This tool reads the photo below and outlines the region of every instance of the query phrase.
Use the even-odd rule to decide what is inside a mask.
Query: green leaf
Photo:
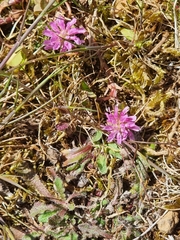
[[[149,148],[155,150],[156,148],[156,144],[155,143],[151,143],[149,147],[151,147]]]
[[[62,240],[78,240],[78,235],[76,233],[72,233],[67,236],[62,238],[64,239]]]
[[[86,91],[86,92],[88,96],[88,97],[93,98],[97,97],[96,96],[89,87],[87,83],[84,81],[82,81],[81,85],[81,89],[85,91]]]
[[[69,205],[68,203],[68,209],[69,211],[73,211],[75,208],[75,204],[74,203],[70,203]]]
[[[135,36],[134,31],[130,29],[122,28],[121,31],[122,35],[126,38],[131,41],[134,40]]]
[[[135,183],[135,185],[134,183],[130,191],[132,194],[136,194],[137,193],[140,191],[140,187],[139,183]]]
[[[108,146],[109,150],[109,154],[115,158],[118,159],[122,159],[122,157],[120,153],[121,150],[116,143],[109,143]]]
[[[107,199],[103,199],[102,204],[102,206],[106,206],[109,202],[109,200]]]
[[[63,167],[65,167],[71,164],[77,163],[80,160],[87,156],[88,152],[92,149],[92,147],[91,143],[89,143],[85,145],[84,146],[71,149],[66,149],[62,150],[62,155],[64,155],[64,156],[67,160],[63,163]]]
[[[67,171],[74,171],[78,169],[80,165],[80,163],[75,163],[71,165],[66,168]]]
[[[101,173],[102,174],[106,174],[108,169],[107,166],[107,157],[103,156],[105,155],[100,154],[97,158],[97,162],[98,168]]]
[[[38,238],[36,237],[40,237],[42,233],[34,232],[30,234],[28,234],[22,237],[22,240],[34,240]]]
[[[63,167],[65,167],[71,164],[77,163],[79,160],[83,159],[86,155],[86,153],[80,153],[82,152],[77,153],[79,152],[76,153],[75,151],[73,152],[72,150],[72,154],[70,158],[69,156],[69,160],[68,158],[63,164]],[[65,149],[64,151],[63,149],[63,153],[64,155],[68,153],[69,155],[70,151],[68,152],[69,151]]]
[[[24,48],[21,46],[17,48],[17,49],[12,55],[7,62],[6,65],[12,67],[16,67],[20,65],[21,64],[23,64],[26,60],[26,52],[25,48]]]
[[[52,236],[54,238],[52,239],[65,240],[78,240],[78,236],[77,233],[76,233],[72,231],[70,233],[66,234],[63,233],[63,231],[58,233],[50,231],[48,231],[48,235]]]
[[[64,195],[65,189],[63,185],[63,181],[58,177],[56,177],[54,181],[54,188],[58,193],[60,195],[61,199],[65,199],[65,193]]]
[[[81,85],[81,89],[85,91],[91,92],[91,90],[85,81],[82,81]]]
[[[43,214],[45,211],[51,211],[49,210],[54,211],[55,211],[55,206],[52,204],[47,204],[47,205],[41,202],[35,202],[35,203],[31,209],[30,212],[30,216],[33,218],[37,215]]]
[[[56,214],[57,210],[53,211],[45,211],[43,214],[39,215],[38,220],[39,222],[43,223],[47,223],[50,217]]]
[[[92,138],[92,141],[95,142],[99,141],[102,137],[102,131],[100,131],[98,130],[94,135]]]

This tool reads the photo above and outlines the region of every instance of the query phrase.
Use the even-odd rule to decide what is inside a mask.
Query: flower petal
[[[64,19],[60,17],[61,18],[56,19],[56,21],[55,22],[58,27],[57,31],[61,30],[65,30],[66,28],[65,24],[65,20]]]
[[[83,28],[78,28],[80,29],[76,28],[71,28],[68,32],[69,36],[70,35],[83,34],[87,31]]]
[[[78,21],[74,18],[69,22],[68,22],[66,26],[66,30],[68,30]]]

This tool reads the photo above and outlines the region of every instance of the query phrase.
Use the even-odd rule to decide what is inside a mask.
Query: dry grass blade
[[[177,6],[178,0],[175,0],[173,6],[174,21],[174,29],[175,43],[175,48],[178,49],[180,48],[179,35],[178,23],[177,14],[176,8]]]
[[[0,179],[6,182],[11,184],[16,187],[21,189],[31,195],[32,194],[33,194],[30,190],[26,189],[19,184],[12,180],[14,179],[11,178],[16,177],[16,176],[2,174],[0,175]]]
[[[96,1],[37,0],[33,1],[23,0],[2,0],[0,4],[0,46],[1,50],[0,59],[0,213],[0,238],[9,240],[20,239],[60,239],[87,240],[117,239],[130,240],[134,239],[161,240],[168,238],[165,231],[157,223],[167,211],[180,211],[179,186],[180,170],[179,115],[180,111],[179,50],[179,1],[159,0],[138,1],[132,0]],[[173,239],[179,239],[180,230],[177,217],[170,231]],[[162,219],[170,223],[169,213]]]

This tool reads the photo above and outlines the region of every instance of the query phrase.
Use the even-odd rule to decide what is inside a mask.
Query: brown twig
[[[158,51],[158,50],[164,43],[168,37],[169,36],[169,32],[168,31],[164,31],[166,32],[162,35],[162,38],[158,44],[146,55],[150,56],[156,52]]]

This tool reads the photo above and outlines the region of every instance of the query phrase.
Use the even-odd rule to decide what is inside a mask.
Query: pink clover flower
[[[133,131],[137,131],[136,132],[140,131],[140,127],[135,124],[136,118],[136,116],[128,116],[127,112],[129,111],[129,107],[125,107],[120,113],[118,110],[118,106],[115,106],[114,112],[112,114],[109,109],[107,113],[105,113],[107,118],[107,124],[101,126],[103,130],[107,131],[108,133],[108,138],[107,140],[108,142],[117,141],[117,144],[122,144],[122,142],[128,139],[133,140],[134,140],[134,136]]]
[[[43,33],[46,36],[50,38],[50,39],[44,41],[45,50],[56,50],[60,49],[60,52],[65,52],[71,50],[74,46],[75,45],[80,45],[85,42],[78,37],[75,35],[79,34],[83,34],[87,31],[83,28],[78,28],[74,27],[74,24],[78,21],[74,18],[70,21],[66,23],[64,19],[61,17],[59,18],[49,24],[51,29],[50,29],[46,27]]]

